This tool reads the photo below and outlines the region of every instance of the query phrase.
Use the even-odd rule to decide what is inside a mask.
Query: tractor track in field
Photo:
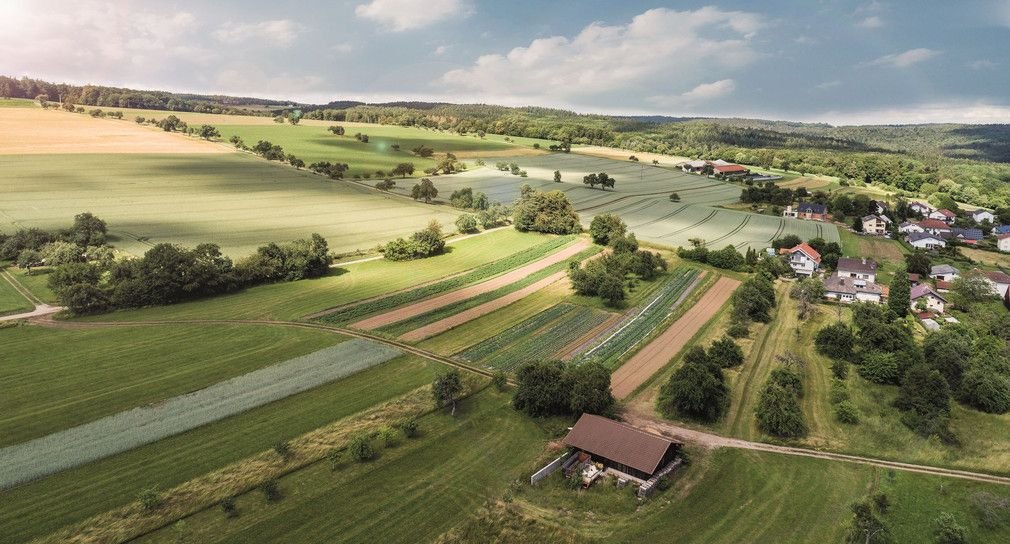
[[[659,237],[665,239],[674,236],[682,232],[687,231],[710,221],[720,210],[714,209],[710,214],[701,220],[691,225],[687,226],[666,234]]]
[[[630,229],[636,229],[642,227],[651,225],[670,218],[680,213],[692,205],[690,204],[684,204],[679,208],[672,212],[651,220],[641,223],[629,226]]]
[[[730,238],[745,228],[749,222],[752,216],[748,214],[744,219],[739,225],[722,236],[708,242],[708,243],[712,244],[717,243],[728,238]]]
[[[649,192],[645,193],[628,194],[614,199],[602,204],[596,204],[581,208],[576,208],[576,211],[581,212],[589,211],[631,198],[664,195],[668,195],[672,192],[683,192],[714,187],[715,185],[708,184],[710,185],[696,186],[678,189],[674,191]],[[616,195],[620,193],[612,193]]]

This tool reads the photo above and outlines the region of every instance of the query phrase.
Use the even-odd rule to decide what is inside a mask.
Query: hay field
[[[0,155],[20,155],[98,153],[132,154],[147,153],[186,154],[220,154],[233,152],[226,147],[178,134],[167,133],[152,127],[142,126],[123,120],[98,119],[85,115],[55,110],[43,110],[39,108],[13,107],[0,109]]]

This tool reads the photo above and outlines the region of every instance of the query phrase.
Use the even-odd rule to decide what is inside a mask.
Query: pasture
[[[52,304],[57,304],[57,298],[48,285],[48,280],[50,268],[33,268],[30,275],[23,269],[12,267],[5,269],[17,282],[34,296],[45,303]]]
[[[0,316],[30,311],[34,308],[34,305],[23,295],[2,275],[0,275]]]
[[[164,490],[270,448],[279,442],[289,440],[327,424],[363,411],[430,383],[439,365],[410,356],[404,356],[329,384],[161,441],[32,482],[0,493],[4,506],[0,511],[0,525],[11,542],[21,542],[52,533],[61,528],[134,501],[141,490],[153,487]]]

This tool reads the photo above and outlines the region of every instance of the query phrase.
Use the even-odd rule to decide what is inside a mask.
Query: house
[[[827,206],[822,204],[799,202],[795,208],[791,205],[786,207],[786,209],[783,213],[783,217],[789,217],[808,220],[825,221],[828,219]]]
[[[956,268],[947,264],[941,264],[939,265],[935,265],[931,267],[930,277],[935,280],[947,281],[951,281],[960,276],[960,271]]]
[[[943,313],[946,299],[936,292],[927,284],[921,284],[911,288],[910,306],[914,309],[918,307],[921,300],[926,309],[935,311],[939,313]]]
[[[1010,225],[999,225],[993,229],[993,234],[996,235],[1010,234]]]
[[[898,228],[899,232],[903,234],[907,234],[915,232],[922,233],[926,230],[917,223],[909,222],[907,221],[900,224]]]
[[[947,224],[953,224],[956,218],[956,214],[948,209],[938,209],[940,210],[935,210],[926,215],[927,218],[930,219],[942,221]]]
[[[920,274],[914,273],[907,273],[908,280],[911,286],[914,286],[921,283],[921,278]]]
[[[977,223],[981,223],[987,221],[991,224],[996,224],[996,218],[994,214],[990,211],[983,209],[978,209],[971,212],[971,216],[973,220]]]
[[[623,423],[595,415],[583,414],[565,437],[562,443],[576,450],[582,463],[602,464],[606,471],[610,471],[621,477],[634,479],[644,483],[675,461],[683,445],[658,435],[652,434]]]
[[[971,228],[966,229],[953,227],[945,237],[948,239],[954,239],[966,244],[975,245],[984,238],[983,232],[979,229]]]
[[[797,275],[806,276],[811,276],[819,269],[822,256],[807,243],[802,243],[786,251],[789,255],[789,264]]]
[[[839,258],[836,269],[837,273],[840,277],[852,278],[862,280],[868,282],[875,282],[878,265],[873,260],[864,258]]]
[[[945,247],[946,243],[941,237],[925,232],[913,232],[907,235],[906,240],[913,247],[921,249],[932,250]]]
[[[700,160],[696,160],[683,163],[681,166],[684,172],[699,174],[703,173],[710,167],[710,163],[708,161]]]
[[[946,293],[950,292],[951,286],[951,282],[942,280],[937,280],[934,282],[935,286],[935,291],[939,293]]]
[[[863,302],[881,303],[884,296],[884,291],[882,287],[874,282],[842,275],[839,271],[825,279],[825,298],[834,299],[844,303]]]
[[[951,230],[951,227],[943,221],[934,219],[925,219],[917,223],[919,227],[923,229],[924,231],[934,235],[941,236],[948,234]]]
[[[909,209],[914,212],[920,214],[924,216],[929,216],[927,215],[935,210],[929,205],[925,203],[919,202],[911,202],[909,205]]]
[[[1010,287],[1010,275],[1000,271],[996,271],[992,272],[985,272],[984,275],[988,280],[993,290],[993,292],[1002,298],[1006,298],[1008,290]]]
[[[874,215],[868,215],[862,218],[862,229],[865,234],[880,236],[886,234],[890,221],[886,216]]]
[[[997,246],[999,251],[1004,252],[1010,252],[1010,232],[1005,234],[1001,234],[997,236]]]
[[[720,176],[724,178],[729,178],[746,176],[749,172],[749,170],[741,165],[733,164],[727,164],[725,165],[717,165],[713,166],[713,171],[716,176]]]
[[[887,204],[883,201],[875,200],[871,202],[871,208],[876,215],[882,215],[886,213],[887,209]]]

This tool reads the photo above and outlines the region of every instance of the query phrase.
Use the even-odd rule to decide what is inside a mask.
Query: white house
[[[863,302],[881,303],[883,299],[883,288],[874,282],[856,278],[843,276],[839,271],[825,279],[825,298],[834,299],[844,303]]]
[[[951,232],[951,227],[946,222],[935,219],[925,219],[919,222],[918,221],[918,226],[928,233],[939,236],[945,236]]]
[[[921,284],[912,288],[910,295],[910,305],[912,309],[916,309],[921,299],[924,303],[926,309],[932,310],[943,314],[946,301],[944,297],[937,293],[927,284]]]
[[[915,232],[920,233],[925,232],[925,229],[917,223],[907,221],[900,224],[898,228],[899,232],[903,234],[907,234]]]
[[[868,215],[862,218],[862,229],[865,234],[880,236],[886,234],[890,221],[886,216],[872,215]]]
[[[819,269],[821,260],[820,254],[809,245],[804,242],[786,251],[789,255],[789,263],[797,275],[806,276],[811,276]]]
[[[938,209],[940,210],[935,210],[927,214],[927,218],[936,220],[941,221],[948,224],[953,224],[956,218],[956,214],[948,209]]]
[[[935,265],[931,267],[930,277],[935,280],[944,281],[952,281],[960,276],[960,271],[956,268],[947,264],[941,264],[939,265]]]
[[[997,244],[999,251],[1004,252],[1010,252],[1010,233],[998,235],[997,238]]]
[[[997,271],[993,272],[986,272],[985,275],[989,282],[993,290],[993,292],[1002,298],[1006,297],[1007,292],[1010,287],[1010,276],[1002,272]]]
[[[979,209],[972,212],[971,215],[972,219],[977,223],[981,223],[987,221],[991,224],[996,224],[996,218],[994,214],[990,211],[983,209]]]
[[[872,283],[876,281],[876,275],[878,266],[876,262],[870,259],[862,258],[839,258],[836,269],[839,277],[856,279]]]
[[[906,240],[913,247],[921,249],[932,250],[945,247],[946,243],[941,237],[931,234],[923,232],[913,232],[907,235]]]
[[[706,169],[710,167],[709,161],[699,160],[692,161],[686,162],[681,165],[683,171],[691,173],[703,173]]]
[[[909,209],[924,216],[926,216],[935,210],[929,205],[925,203],[919,202],[911,202],[909,205]]]

